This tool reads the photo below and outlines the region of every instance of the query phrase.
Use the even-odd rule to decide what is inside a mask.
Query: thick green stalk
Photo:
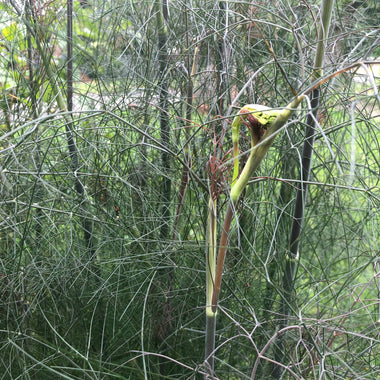
[[[230,195],[230,199],[225,218],[221,235],[217,259],[217,263],[214,289],[212,299],[212,310],[216,312],[221,285],[229,231],[233,217],[235,207],[241,194],[246,186],[253,173],[257,169],[265,155],[269,149],[279,129],[284,125],[305,96],[302,95],[295,98],[287,107],[282,110],[272,110],[260,105],[248,105],[243,107],[233,123],[234,127],[233,134],[238,135],[241,122],[241,118],[245,118],[251,114],[258,121],[260,126],[264,126],[267,128],[262,136],[258,136],[254,130],[250,129],[251,139],[251,149],[249,157],[241,174],[233,184]],[[236,164],[236,157],[234,157],[235,162]]]
[[[294,279],[298,261],[298,254],[300,238],[304,214],[305,202],[307,194],[307,182],[309,179],[314,141],[315,137],[316,117],[319,105],[320,90],[318,86],[311,93],[310,102],[311,100],[311,112],[307,117],[304,143],[302,155],[300,182],[296,194],[296,200],[289,243],[289,254],[286,261],[285,271],[283,280],[284,296],[287,298],[282,300],[282,306],[281,313],[287,318],[289,314],[289,308],[292,303],[294,288]],[[323,0],[322,5],[321,24],[319,28],[317,48],[313,72],[313,79],[318,80],[322,74],[322,68],[326,42],[327,38],[331,19],[334,0]]]
[[[323,0],[321,7],[322,7],[321,20],[321,24],[319,28],[318,40],[315,59],[314,66],[314,79],[321,77],[325,50],[326,43],[328,36],[331,22],[333,6],[334,4],[334,0]]]
[[[234,185],[239,176],[239,134],[241,122],[240,116],[239,115],[235,117],[231,127],[232,132],[233,154],[234,160],[234,164],[232,182],[232,186]]]
[[[217,229],[216,208],[217,204],[217,200],[210,197],[208,208],[208,212],[206,236],[206,329],[205,352],[205,360],[208,365],[208,370],[212,375],[214,368],[214,357],[213,352],[215,348],[215,337],[216,317],[217,313],[212,308],[212,298],[214,286],[216,266]]]
[[[312,90],[310,98],[311,106],[311,111],[307,118],[305,136],[302,155],[300,181],[296,193],[296,198],[289,243],[289,250],[286,256],[285,268],[283,276],[282,286],[284,291],[280,306],[280,312],[284,318],[279,327],[281,329],[287,326],[290,314],[290,310],[294,307],[294,298],[295,276],[299,261],[299,248],[300,238],[304,216],[305,204],[307,193],[307,183],[310,173],[313,147],[315,138],[316,118],[319,106],[320,90],[318,86]],[[322,70],[325,48],[331,20],[334,0],[323,0],[321,14],[321,22],[318,33],[318,40],[312,78],[316,80],[320,79],[322,75]],[[283,363],[285,359],[283,337],[280,337],[275,350],[275,360]],[[283,371],[283,367],[277,365],[273,370],[273,374],[274,378],[280,378]]]

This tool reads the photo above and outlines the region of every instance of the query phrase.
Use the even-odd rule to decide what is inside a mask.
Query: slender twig
[[[67,109],[70,113],[73,109],[73,0],[67,0],[67,59],[66,72],[67,94]]]
[[[228,14],[227,10],[228,6],[228,2],[222,0],[218,2],[218,6],[217,10],[218,14],[217,19],[218,25],[218,31],[220,32],[215,34],[217,50],[215,56],[217,75],[217,90],[218,98],[217,113],[223,116],[224,112],[224,108],[226,101],[230,103],[228,94],[227,93],[228,89],[227,82],[228,78],[227,61],[226,36],[228,25],[227,26]],[[223,31],[223,37],[221,34]]]
[[[167,25],[169,14],[167,1],[163,0],[156,0],[154,3],[158,33],[158,63],[159,71],[158,76],[159,100],[160,114],[159,112],[160,134],[160,139],[163,146],[169,146],[170,140],[170,128],[168,108],[169,104],[168,95],[169,86],[166,69],[168,62],[168,49],[167,45],[168,41]],[[170,333],[171,320],[172,316],[172,302],[175,274],[172,258],[174,252],[172,252],[169,257],[170,264],[161,271],[162,275],[158,280],[163,283],[162,288],[165,288],[165,299],[161,316],[157,321],[156,329],[161,332],[159,336],[160,341],[159,344],[163,343]],[[169,240],[170,226],[169,228],[170,216],[171,194],[171,179],[169,175],[165,175],[162,179],[160,187],[160,195],[162,204],[161,213],[160,241],[165,242]],[[169,173],[170,170],[171,156],[166,150],[162,150],[161,155],[161,164],[165,173]],[[164,375],[167,371],[165,362],[161,360],[160,367],[161,375]],[[165,250],[162,246],[162,258],[166,261]]]
[[[191,141],[190,130],[192,122],[193,84],[193,77],[196,71],[196,66],[198,47],[195,48],[193,58],[193,62],[191,65],[190,56],[190,39],[188,27],[188,17],[187,8],[185,5],[185,11],[186,39],[186,72],[187,76],[186,91],[186,115],[184,120],[186,124],[185,127],[185,133],[184,160],[187,165],[183,165],[181,178],[181,182],[179,190],[178,204],[173,229],[173,241],[175,238],[180,218],[182,206],[185,198],[188,185],[191,166],[192,166],[191,149],[190,145]]]

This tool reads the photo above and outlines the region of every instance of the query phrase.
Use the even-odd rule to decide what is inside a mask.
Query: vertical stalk
[[[37,119],[37,105],[36,88],[34,84],[33,53],[32,36],[30,30],[27,30],[26,37],[27,45],[29,80],[30,92],[30,99],[33,119]],[[40,142],[37,140],[36,145],[35,160],[37,168],[37,173],[31,195],[30,203],[37,201],[38,202],[42,199],[43,191],[40,180],[39,174],[42,166],[41,161]],[[39,255],[40,253],[40,246],[42,231],[42,210],[39,208],[36,209],[35,240],[35,250],[36,254],[34,259],[39,265],[40,261]],[[27,332],[29,328],[29,315],[27,306],[25,303],[22,308],[22,328],[25,333],[25,337],[28,336]],[[24,300],[28,298],[28,294],[26,294],[25,275],[23,268],[21,266],[20,275],[21,295]],[[34,21],[33,7],[30,0],[26,4],[26,12],[27,20],[34,25]],[[22,341],[21,346],[24,353],[28,351],[31,345],[29,337]],[[30,364],[27,356],[23,353],[23,358],[24,370],[27,370],[26,366]],[[38,136],[38,126],[36,132]]]
[[[67,58],[66,85],[67,97],[66,101],[67,107],[67,111],[73,111],[73,0],[67,0]],[[73,172],[76,173],[79,168],[78,150],[73,135],[73,118],[71,113],[70,115],[66,117],[66,135],[72,166]],[[90,260],[94,262],[95,256],[93,230],[92,223],[88,218],[84,217],[82,220],[82,226],[85,239]],[[83,197],[85,192],[84,186],[77,176],[75,175],[75,186],[77,194],[81,197]],[[86,202],[82,202],[82,211],[85,216],[87,212]],[[56,89],[57,94],[59,89],[58,90],[54,77],[51,77],[51,82],[54,82]],[[63,99],[59,96],[57,97],[58,103],[63,103]],[[65,111],[65,106],[59,104],[61,111]],[[50,72],[51,70],[50,65],[48,65]],[[98,273],[97,268],[94,273]]]
[[[67,109],[70,113],[73,108],[73,0],[67,0],[67,59],[66,72],[67,94]]]
[[[205,361],[208,366],[207,370],[212,376],[214,371],[214,356],[213,352],[215,348],[215,340],[216,318],[217,313],[212,309],[212,298],[215,280],[216,264],[217,231],[217,224],[216,211],[217,201],[211,194],[208,206],[208,212],[206,236],[206,322],[205,357]]]
[[[169,146],[170,140],[170,126],[168,112],[169,105],[168,96],[168,81],[166,72],[168,65],[168,51],[167,46],[168,40],[167,25],[169,14],[167,0],[155,0],[154,7],[158,32],[158,64],[159,72],[158,77],[159,99],[159,108],[160,138],[163,146]],[[156,318],[156,322],[155,330],[160,332],[157,337],[159,345],[164,344],[171,332],[172,306],[172,301],[175,273],[172,261],[173,252],[168,253],[162,246],[162,260],[168,265],[164,265],[164,269],[160,269],[161,274],[158,279],[160,286],[164,291],[165,300],[163,303],[163,309],[159,318]],[[169,239],[170,227],[171,181],[169,174],[170,168],[170,154],[163,150],[161,153],[161,164],[164,175],[160,185],[160,194],[162,207],[161,214],[160,243],[166,243]],[[163,377],[169,370],[163,358],[160,358],[160,372]],[[168,344],[163,350],[161,347],[161,353],[168,349]]]
[[[299,247],[301,231],[304,218],[305,202],[307,194],[307,182],[309,178],[312,158],[312,154],[315,137],[316,117],[320,101],[320,90],[318,86],[312,92],[310,97],[311,105],[311,111],[307,118],[305,136],[302,155],[301,166],[300,181],[296,193],[296,198],[292,224],[289,242],[289,252],[286,257],[285,268],[283,276],[283,288],[284,292],[280,307],[280,311],[284,318],[279,328],[285,327],[288,323],[290,315],[290,311],[294,306],[294,290],[295,274],[298,266],[299,258]],[[322,75],[322,70],[325,48],[330,26],[334,1],[332,0],[323,0],[321,7],[321,21],[318,32],[318,40],[312,78],[317,81]],[[280,339],[275,353],[276,361],[280,361],[284,359],[283,341]],[[276,366],[274,374],[276,378],[281,377],[282,367]]]
[[[32,114],[32,118],[35,119],[37,118],[38,108],[33,64],[34,62],[34,55],[32,41],[32,37],[31,33],[29,29],[27,29],[26,37],[27,43],[28,64],[29,78],[30,95],[30,99]],[[35,229],[36,235],[35,241],[36,241],[36,251],[37,253],[41,242],[42,231],[42,227],[41,220],[43,215],[41,209],[37,207],[36,212],[36,225]],[[33,7],[32,0],[29,0],[26,7],[26,11],[27,19],[31,24],[33,29],[35,23],[35,19]],[[42,199],[43,189],[41,185],[39,175],[36,179],[35,189],[37,203]],[[38,172],[40,172],[42,165],[41,158],[40,145],[38,140],[36,143],[37,147],[36,152],[35,159],[38,168]],[[36,133],[38,136],[38,125],[37,127]]]
[[[168,84],[166,72],[168,58],[167,47],[167,31],[166,24],[168,15],[167,4],[166,0],[162,0],[162,7],[159,6],[159,0],[156,0],[156,15],[158,31],[158,42],[159,78],[158,86],[159,88],[159,100],[160,114],[159,118],[161,139],[163,146],[168,146],[170,139],[170,127],[168,113]],[[171,180],[169,176],[165,175],[162,180],[161,185],[162,211],[163,222],[160,233],[162,239],[167,239],[169,231],[170,208],[171,188]],[[162,150],[161,160],[163,172],[167,174],[170,169],[170,155],[166,152]]]
[[[299,243],[303,220],[307,190],[307,182],[309,179],[312,157],[312,153],[315,137],[315,119],[318,108],[320,91],[318,87],[311,93],[311,105],[312,109],[307,118],[305,136],[302,155],[300,182],[296,191],[296,198],[292,224],[289,243],[289,254],[286,259],[285,271],[283,281],[283,287],[287,302],[284,299],[282,312],[287,318],[289,315],[289,308],[293,303],[293,295],[295,271],[297,267]]]
[[[218,22],[218,33],[216,34],[217,42],[216,67],[217,75],[216,74],[217,82],[218,106],[218,112],[219,116],[224,114],[224,106],[227,100],[230,103],[228,99],[225,99],[226,94],[227,90],[227,52],[225,46],[225,44],[226,14],[227,16],[226,7],[228,6],[228,2],[224,1],[218,1],[218,14],[217,18]]]
[[[185,99],[186,97],[185,124],[186,122],[185,129],[184,164],[182,170],[181,183],[179,191],[178,204],[174,223],[172,240],[175,239],[181,214],[182,205],[183,205],[188,185],[189,176],[189,172],[192,165],[192,160],[190,146],[190,130],[192,118],[193,88],[193,82],[192,78],[196,71],[196,64],[198,48],[196,46],[193,57],[193,62],[191,65],[190,56],[190,39],[188,27],[188,16],[187,7],[185,4],[185,10],[184,14],[185,18],[186,36],[186,66],[187,76],[186,89],[182,91],[186,92]]]
[[[82,199],[85,195],[85,190],[83,184],[75,174],[75,184],[76,191],[80,199],[82,212],[84,216],[82,220],[82,227],[91,268],[91,272],[95,274],[92,279],[96,290],[100,287],[101,275],[101,271],[100,267],[96,262],[94,239],[93,225],[90,219],[86,216],[88,208],[88,204]],[[67,33],[66,35],[67,43],[66,82],[66,103],[67,111],[73,112],[73,0],[67,0],[66,8],[67,14]],[[79,168],[78,149],[75,142],[73,134],[74,122],[72,113],[70,113],[66,120],[66,136],[72,164],[73,171],[76,173]],[[103,324],[105,319],[105,311],[103,299],[99,297],[96,310],[96,325],[101,337],[100,341],[95,344],[99,347],[100,355],[105,352],[105,344]]]
[[[307,182],[309,179],[315,135],[316,121],[316,116],[320,101],[320,88],[318,87],[312,91],[310,98],[311,102],[311,111],[307,118],[305,136],[302,155],[300,181],[296,193],[296,199],[292,225],[289,244],[289,254],[286,263],[283,281],[283,285],[285,293],[285,299],[283,300],[282,311],[286,319],[289,315],[289,308],[293,303],[292,301],[294,289],[294,278],[298,260],[298,252],[306,199],[307,193]],[[322,67],[326,41],[330,25],[334,0],[323,0],[322,5],[321,24],[319,28],[317,49],[316,54],[313,71],[313,79],[316,80],[320,78],[322,74]]]
[[[61,96],[57,97],[58,104],[61,111],[72,111],[73,105],[73,79],[72,74],[73,68],[72,64],[73,54],[73,37],[72,33],[73,31],[72,26],[73,14],[73,0],[67,0],[67,32],[66,36],[67,42],[66,82],[66,89],[67,93],[66,104],[65,108],[64,102]],[[73,127],[73,121],[72,114],[66,116],[66,136],[70,155],[72,163],[72,167],[75,172],[79,166],[77,147],[74,140],[72,131]],[[81,195],[85,192],[82,183],[76,178],[75,185],[77,193]],[[57,92],[59,91],[54,77],[49,64],[47,63],[49,70],[51,79]]]

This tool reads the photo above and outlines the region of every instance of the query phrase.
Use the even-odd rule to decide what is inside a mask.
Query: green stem
[[[216,313],[218,300],[221,286],[222,277],[227,245],[228,235],[230,228],[232,220],[234,207],[234,203],[230,200],[227,210],[225,218],[221,235],[218,253],[215,277],[215,282],[213,290],[212,299],[212,309],[213,313]]]
[[[226,68],[226,60],[228,55],[226,51],[224,39],[224,35],[222,35],[226,28],[226,14],[228,5],[227,1],[222,0],[218,2],[217,19],[218,26],[217,29],[220,32],[215,34],[217,49],[215,56],[216,74],[217,86],[218,104],[217,113],[221,115],[224,114],[224,107],[226,102],[230,103],[229,96],[227,92],[228,84],[228,76]]]
[[[239,140],[239,133],[241,122],[240,115],[239,115],[235,117],[231,127],[232,131],[233,154],[234,162],[233,175],[232,182],[232,186],[234,185],[239,175],[239,150],[238,146]]]
[[[206,329],[205,352],[205,360],[208,365],[208,369],[212,375],[214,368],[214,356],[213,352],[215,348],[215,337],[216,317],[217,313],[212,308],[212,298],[215,278],[216,264],[217,229],[216,226],[216,211],[217,201],[210,197],[208,208],[208,213],[206,237],[207,244],[206,247],[206,318]]]
[[[214,289],[212,299],[212,311],[216,312],[219,295],[220,291],[227,245],[228,235],[233,217],[234,210],[240,196],[252,175],[259,165],[272,144],[275,137],[280,128],[283,127],[293,112],[304,98],[304,94],[294,98],[288,106],[282,110],[276,111],[267,108],[260,110],[256,109],[263,106],[248,105],[242,108],[240,112],[244,118],[245,112],[252,113],[259,120],[261,125],[267,122],[267,128],[262,137],[258,139],[251,130],[251,149],[249,157],[243,171],[232,186],[229,203],[226,214],[221,235],[217,259],[217,263]],[[234,123],[235,123],[233,133],[237,136],[241,121],[239,114],[238,119],[235,118]],[[271,120],[268,122],[265,120]]]
[[[168,38],[164,15],[167,14],[165,2],[164,0],[161,5],[159,0],[155,0],[155,7],[158,32],[158,48],[159,80],[158,87],[160,90],[159,95],[160,117],[159,115],[160,127],[160,136],[162,145],[165,147],[169,146],[170,138],[170,129],[168,111],[168,82],[166,74],[166,69],[168,61],[167,40]],[[163,223],[161,228],[160,235],[162,240],[167,240],[169,232],[170,207],[171,201],[171,180],[168,174],[170,169],[170,154],[164,150],[161,154],[162,167],[165,174],[163,177],[161,185],[162,211]]]
[[[168,84],[167,70],[169,57],[168,48],[168,34],[167,27],[168,15],[167,2],[164,0],[156,0],[153,5],[156,18],[158,33],[158,70],[159,106],[160,139],[163,147],[169,147],[170,139],[169,102],[168,97],[169,82]],[[175,278],[175,271],[173,263],[174,250],[168,255],[163,246],[160,248],[162,260],[168,263],[159,269],[159,276],[157,280],[162,288],[165,289],[163,296],[165,297],[164,304],[160,317],[156,318],[154,329],[160,331],[158,344],[162,353],[166,352],[170,347],[167,343],[166,339],[170,336],[172,329],[171,323],[172,319],[172,312],[173,293]],[[171,157],[166,149],[161,152],[161,165],[164,175],[160,184],[161,210],[160,244],[165,244],[169,240],[171,209],[171,187],[172,185],[170,175]],[[160,364],[160,373],[162,377],[166,376],[170,369],[163,358],[159,358]]]
[[[190,130],[192,117],[193,89],[193,82],[192,77],[195,73],[196,67],[197,49],[194,50],[193,63],[191,66],[190,57],[190,39],[188,27],[188,20],[187,7],[185,7],[186,44],[187,57],[186,61],[187,77],[186,91],[185,130],[184,160],[185,164],[182,169],[181,184],[179,190],[179,196],[177,210],[174,223],[172,240],[174,240],[176,236],[181,214],[182,207],[184,202],[187,190],[192,162],[190,143],[191,139]]]
[[[284,296],[287,298],[282,300],[282,306],[281,311],[287,320],[290,311],[290,307],[293,303],[294,281],[298,260],[298,254],[300,238],[304,216],[305,202],[307,194],[307,182],[309,179],[315,135],[316,121],[316,117],[319,106],[320,91],[318,86],[311,93],[311,111],[307,117],[304,143],[302,156],[300,182],[296,194],[296,200],[290,237],[289,244],[289,256],[286,262],[285,270],[283,280]],[[313,79],[319,79],[322,75],[322,68],[326,42],[332,15],[333,0],[323,0],[322,5],[322,14],[321,16],[322,22],[319,28],[319,37],[313,71]]]
[[[321,77],[326,43],[327,37],[328,39],[329,30],[331,22],[333,6],[334,4],[334,0],[323,0],[321,7],[322,7],[322,11],[321,18],[322,22],[319,28],[318,40],[315,59],[314,66],[314,79]]]
[[[294,292],[295,284],[295,277],[299,261],[299,247],[300,239],[304,217],[305,203],[307,192],[307,183],[310,174],[313,148],[315,138],[316,118],[319,106],[320,90],[318,86],[311,91],[311,111],[307,118],[301,165],[300,182],[296,192],[296,198],[289,243],[289,251],[286,257],[285,268],[282,281],[283,293],[280,306],[280,313],[284,316],[284,320],[280,323],[279,328],[281,329],[287,326],[290,315],[290,311],[295,308]],[[320,79],[322,75],[322,70],[326,41],[328,36],[334,0],[322,0],[321,22],[318,33],[318,40],[312,78],[316,80]],[[284,362],[286,357],[284,353],[284,337],[280,337],[275,350],[275,358],[276,362]],[[279,378],[283,371],[283,367],[276,365],[273,372],[275,378]]]

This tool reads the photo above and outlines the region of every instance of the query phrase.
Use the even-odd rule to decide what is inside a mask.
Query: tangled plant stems
[[[208,281],[212,281],[212,276],[215,274],[211,303],[211,309],[209,302],[210,291],[208,289],[207,298],[206,349],[205,357],[211,373],[213,373],[214,356],[215,326],[217,307],[220,291],[229,231],[237,203],[250,178],[261,162],[271,145],[278,131],[283,127],[294,111],[308,94],[312,94],[313,100],[320,86],[331,78],[350,69],[346,68],[322,79],[322,68],[325,42],[328,35],[332,12],[333,0],[324,0],[322,4],[321,20],[314,71],[313,79],[317,81],[302,94],[297,96],[282,110],[276,110],[260,105],[247,105],[242,108],[232,123],[232,134],[234,165],[233,176],[229,202],[226,213],[221,234],[219,248],[217,257],[216,268],[210,266],[213,262],[207,261]],[[251,149],[248,159],[239,177],[239,131],[242,122],[247,126],[251,137]],[[213,248],[216,243],[209,241],[208,246]],[[208,327],[212,327],[213,331],[209,331]],[[213,318],[212,323],[208,320]],[[209,233],[208,238],[212,239]]]
[[[217,312],[217,308],[221,285],[229,231],[237,203],[251,176],[258,167],[272,144],[278,132],[286,123],[292,114],[306,97],[325,82],[363,63],[358,62],[320,79],[301,94],[297,96],[283,109],[272,109],[262,105],[247,105],[242,108],[232,123],[232,135],[234,162],[233,179],[230,194],[230,198],[225,217],[221,234],[216,262],[214,252],[216,245],[214,240],[216,235],[214,229],[216,224],[214,220],[215,214],[211,217],[210,212],[214,213],[215,207],[209,207],[208,230],[214,232],[208,234],[207,287],[206,322],[206,340],[205,361],[213,373],[215,333],[215,323]],[[239,151],[238,147],[240,127],[242,123],[248,126],[251,140],[251,147],[249,157],[239,177]],[[211,284],[213,284],[211,293]]]
[[[235,118],[232,124],[232,133],[234,164],[233,177],[230,194],[230,198],[227,209],[222,229],[217,257],[215,257],[216,247],[216,225],[215,204],[210,201],[209,208],[207,243],[208,250],[207,261],[207,287],[205,360],[210,373],[213,373],[214,366],[215,334],[217,307],[220,292],[229,231],[237,203],[250,178],[259,165],[272,144],[277,133],[285,124],[293,112],[305,97],[307,92],[305,93],[294,98],[292,102],[285,108],[281,110],[272,109],[262,105],[253,104],[244,106]],[[242,123],[248,126],[251,141],[251,145],[249,157],[239,177],[239,151],[238,147],[240,127]]]

